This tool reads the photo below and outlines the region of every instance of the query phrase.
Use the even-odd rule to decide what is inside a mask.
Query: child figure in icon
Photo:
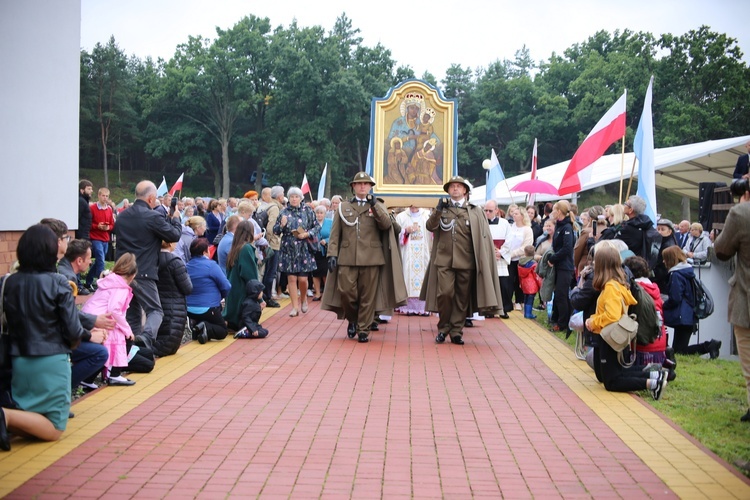
[[[387,162],[388,170],[385,178],[385,182],[393,184],[407,184],[407,178],[408,156],[402,147],[402,140],[397,137],[393,137],[390,142],[390,147],[387,158]]]

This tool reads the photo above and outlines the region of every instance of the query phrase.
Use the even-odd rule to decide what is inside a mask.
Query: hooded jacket
[[[636,281],[641,288],[653,299],[655,307],[659,315],[663,320],[664,315],[663,308],[663,301],[661,297],[660,290],[657,285],[646,278],[639,278]],[[639,344],[636,350],[646,352],[664,352],[667,346],[666,327],[662,323],[660,336],[650,344],[645,345]]]
[[[263,301],[261,293],[266,289],[261,282],[255,279],[252,279],[246,283],[246,296],[242,303],[241,315],[243,323],[239,326],[244,326],[250,333],[257,333],[259,337],[263,337],[267,336],[268,332],[259,322],[261,317],[262,311],[261,302]]]
[[[692,266],[686,263],[680,263],[669,269],[668,298],[663,304],[664,316],[664,323],[669,327],[695,325],[697,322],[694,311],[695,299],[692,287],[692,280],[695,276]]]
[[[648,259],[643,253],[643,244],[644,232],[654,226],[652,221],[646,214],[640,214],[623,223],[619,238],[626,243],[629,249],[636,255]]]
[[[626,310],[628,306],[636,304],[637,302],[628,288],[615,280],[611,280],[606,283],[597,300],[596,312],[590,318],[592,321],[592,332],[599,334],[604,327],[618,321]],[[624,301],[625,309],[623,309],[623,303]]]

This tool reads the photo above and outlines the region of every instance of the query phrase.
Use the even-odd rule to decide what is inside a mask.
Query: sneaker
[[[519,303],[515,303],[514,306],[514,311],[523,311],[523,306]]]
[[[266,301],[266,307],[275,308],[279,308],[280,306],[280,305],[277,301],[273,299],[270,299]]]
[[[667,370],[662,370],[659,375],[659,377],[656,381],[656,387],[650,390],[653,398],[658,401],[661,397],[665,388],[666,388],[668,382],[667,377],[668,379],[668,374]]]
[[[313,297],[314,295],[314,294],[312,290],[308,289],[306,293],[307,293],[307,297]]]
[[[81,382],[80,385],[83,388],[84,392],[89,392],[97,389],[100,387],[94,383]]]
[[[234,339],[244,339],[249,337],[249,335],[248,331],[246,327],[244,327],[238,331],[234,334]]]

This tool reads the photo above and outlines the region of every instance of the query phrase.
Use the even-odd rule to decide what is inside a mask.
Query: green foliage
[[[217,28],[215,39],[189,36],[169,61],[127,59],[112,37],[105,46],[97,45],[91,54],[81,51],[81,167],[105,167],[114,158],[119,170],[143,170],[155,177],[164,174],[213,177],[214,195],[227,195],[234,185],[248,185],[254,171],[258,190],[262,178],[287,185],[300,183],[304,174],[314,187],[326,162],[330,173],[326,194],[347,193],[348,180],[365,165],[370,133],[370,104],[373,97],[385,96],[389,88],[416,75],[411,67],[396,64],[387,46],[363,46],[360,32],[343,12],[328,32],[322,26],[301,27],[297,23],[273,28],[269,19],[248,15],[228,29]],[[480,165],[494,147],[507,177],[529,170],[534,139],[538,138],[540,167],[569,159],[590,129],[624,91],[628,91],[626,150],[630,150],[650,75],[655,77],[653,108],[656,148],[741,135],[750,129],[748,70],[736,40],[703,26],[680,36],[629,31],[599,32],[542,61],[534,61],[523,45],[512,60],[504,59],[473,69],[452,63],[440,85],[444,96],[458,100],[458,171],[476,183],[483,183],[485,173]],[[426,72],[421,79],[438,86],[434,75]]]

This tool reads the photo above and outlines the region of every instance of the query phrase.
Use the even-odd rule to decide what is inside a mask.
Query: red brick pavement
[[[314,305],[308,313],[290,319],[284,310],[263,324],[272,332],[267,339],[234,341],[229,347],[194,369],[15,490],[8,498],[48,497],[169,498],[234,496],[467,498],[472,497],[544,498],[559,497],[675,497],[673,493],[505,324],[496,319],[477,323],[477,327],[465,331],[466,346],[434,344],[436,318],[395,316],[367,345],[346,338],[344,324]]]

